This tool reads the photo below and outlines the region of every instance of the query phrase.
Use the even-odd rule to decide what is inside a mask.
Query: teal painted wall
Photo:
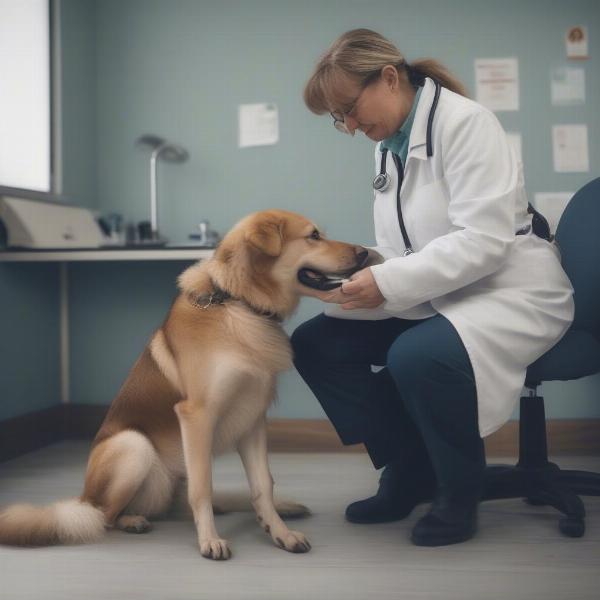
[[[58,289],[58,267],[54,265],[0,263],[0,420],[43,409],[60,402],[59,322]]]
[[[228,1],[104,0],[96,4],[97,41],[95,70],[97,74],[97,208],[103,212],[118,211],[137,221],[148,215],[147,158],[132,145],[140,133],[154,132],[187,146],[192,159],[184,165],[160,165],[160,219],[162,231],[173,240],[184,240],[195,222],[207,217],[222,232],[247,212],[272,206],[296,210],[310,216],[326,228],[331,237],[372,244],[372,143],[361,135],[351,140],[336,133],[328,119],[315,117],[302,105],[302,87],[320,53],[343,31],[358,26],[372,27],[394,40],[408,59],[428,55],[440,58],[474,91],[474,57],[516,56],[520,59],[521,111],[498,114],[506,129],[521,131],[528,192],[579,189],[593,174],[555,174],[552,169],[551,124],[587,122],[589,126],[592,172],[599,174],[600,140],[598,63],[600,11],[596,2],[506,1],[345,1]],[[99,283],[88,269],[77,269],[72,286],[73,305],[81,315],[80,327],[100,312],[105,337],[124,341],[116,350],[107,343],[88,348],[88,337],[73,333],[73,356],[82,370],[73,373],[73,400],[105,402],[117,388],[149,332],[161,322],[179,267],[157,267],[156,296],[147,294],[149,267],[104,265]],[[587,101],[583,107],[552,107],[550,103],[550,68],[565,64],[563,36],[568,25],[587,23],[591,34],[590,60],[582,63],[586,71]],[[263,101],[276,102],[280,113],[280,143],[275,146],[246,149],[237,148],[237,104]],[[596,401],[600,377],[573,384],[545,384],[549,415],[557,417],[600,416],[600,407]],[[321,409],[294,372],[282,377],[276,416],[323,417]],[[115,305],[95,301],[92,291],[122,280],[124,272],[130,277],[131,289],[115,284]],[[120,310],[129,305],[143,308],[149,320],[123,324]],[[287,330],[321,310],[318,303],[305,301]],[[102,367],[107,385],[86,385],[86,379]],[[76,294],[85,288],[85,304]]]
[[[271,206],[297,209],[325,225],[333,237],[372,241],[371,208],[372,142],[361,135],[349,140],[335,132],[328,117],[315,117],[304,107],[301,96],[303,85],[321,52],[344,30],[363,25],[380,31],[395,41],[408,59],[428,55],[441,59],[474,91],[474,57],[516,56],[520,59],[521,111],[498,114],[506,129],[521,131],[528,192],[577,189],[593,175],[553,173],[551,150],[551,124],[588,122],[593,171],[597,173],[600,157],[600,123],[596,109],[600,102],[598,67],[600,9],[595,1],[507,0],[450,1],[446,0],[295,1],[267,0],[209,2],[184,0],[103,0],[97,3],[97,207],[105,211],[117,210],[137,220],[148,216],[147,156],[133,147],[134,140],[143,132],[156,132],[189,148],[192,159],[184,165],[160,165],[161,222],[164,232],[173,239],[185,239],[194,222],[207,217],[222,231],[247,212]],[[592,58],[581,65],[586,69],[587,103],[581,107],[552,107],[550,103],[550,68],[566,63],[563,38],[566,28],[574,23],[588,23]],[[276,102],[280,110],[281,142],[275,146],[237,149],[237,104],[263,101]]]
[[[427,55],[441,59],[474,91],[474,58],[515,56],[520,59],[521,111],[498,115],[506,129],[522,133],[526,182],[530,196],[539,191],[572,191],[600,173],[600,83],[598,77],[600,9],[596,1],[507,0],[502,3],[490,0],[412,0],[284,1],[267,0],[210,2],[197,0],[63,0],[63,36],[71,41],[65,52],[65,118],[65,135],[70,141],[69,159],[65,161],[65,188],[74,202],[88,204],[103,213],[117,211],[134,221],[148,217],[147,155],[133,146],[137,136],[155,132],[189,148],[192,160],[183,165],[159,165],[160,229],[172,240],[184,240],[195,224],[206,217],[222,232],[247,212],[273,206],[300,211],[324,226],[331,237],[372,244],[372,142],[361,136],[350,139],[337,133],[327,118],[314,116],[302,105],[302,87],[320,53],[342,32],[361,25],[375,29],[392,39],[409,59]],[[103,264],[70,266],[72,402],[109,403],[152,330],[160,324],[175,292],[175,279],[185,263]],[[575,23],[589,26],[591,59],[581,63],[586,72],[586,105],[579,107],[553,107],[550,103],[550,69],[565,64],[563,32]],[[562,123],[587,123],[589,127],[591,172],[587,174],[556,174],[552,170],[551,125]],[[278,103],[280,119],[280,144],[243,150],[237,147],[237,104],[264,101]],[[575,383],[543,386],[550,417],[600,417],[600,376]],[[283,376],[274,416],[319,417],[324,415],[295,372]],[[305,301],[287,327],[289,331],[322,308],[316,301]]]
[[[97,139],[96,130],[97,98],[96,49],[96,17],[95,0],[60,0],[59,8],[61,33],[62,75],[62,113],[63,125],[61,134],[63,171],[63,193],[67,201],[74,204],[92,207],[96,204]]]
[[[59,304],[59,289],[58,266],[50,264],[0,264],[0,420],[21,415],[60,403]],[[95,32],[96,26],[94,0],[63,0],[64,9],[61,13],[62,47],[62,84],[66,91],[62,100],[63,130],[60,134],[63,147],[63,187],[67,201],[90,206],[95,205],[96,138],[95,131],[96,99],[95,52]]]

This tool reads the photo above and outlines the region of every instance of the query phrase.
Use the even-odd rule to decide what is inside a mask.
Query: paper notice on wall
[[[547,219],[552,233],[556,233],[556,228],[564,210],[574,194],[574,192],[557,192],[553,193],[535,193],[533,205]]]
[[[500,59],[475,59],[476,97],[477,101],[493,111],[506,111],[519,110],[519,87],[518,58],[502,58]]]
[[[551,70],[551,94],[552,104],[557,106],[580,105],[585,103],[585,72],[583,68],[579,67],[558,67]]]
[[[588,138],[588,130],[587,125],[556,125],[552,127],[554,171],[562,173],[573,172],[589,172]]]
[[[239,148],[247,147],[277,144],[279,137],[278,110],[276,105],[272,103],[240,104],[238,110],[239,132]]]
[[[589,57],[588,52],[588,32],[586,26],[573,26],[568,29],[565,35],[566,54],[568,58],[575,59],[586,59]]]
[[[516,157],[518,162],[522,163],[522,137],[520,133],[516,132],[507,132],[506,134],[508,142],[512,149]]]

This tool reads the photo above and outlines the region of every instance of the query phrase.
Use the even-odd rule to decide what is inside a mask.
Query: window
[[[52,57],[51,22],[52,8],[50,0],[0,0],[0,193],[8,188],[49,193],[53,192],[52,177],[52,105],[51,64]]]

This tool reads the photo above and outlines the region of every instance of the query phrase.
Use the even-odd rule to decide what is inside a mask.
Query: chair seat
[[[563,381],[576,379],[600,372],[600,341],[589,332],[581,330],[569,330],[556,346],[551,349],[530,366],[527,371],[526,385],[536,385],[544,381],[562,380]]]

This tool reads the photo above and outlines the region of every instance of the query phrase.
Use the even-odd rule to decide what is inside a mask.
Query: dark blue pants
[[[469,357],[458,334],[450,322],[440,315],[422,320],[389,319],[381,321],[363,321],[338,319],[320,315],[298,326],[292,337],[296,368],[313,392],[336,429],[344,444],[364,443],[376,468],[400,459],[418,465],[433,467],[439,489],[454,493],[481,487],[485,462],[484,446],[478,430],[477,399],[474,377]],[[372,370],[371,365],[383,366],[377,373]]]

